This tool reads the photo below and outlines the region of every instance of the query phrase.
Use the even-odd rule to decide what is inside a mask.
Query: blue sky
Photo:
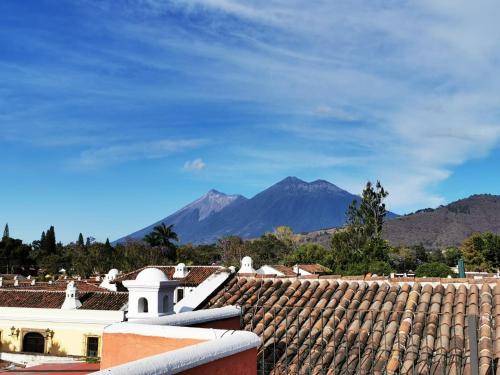
[[[75,240],[79,232],[101,239],[120,237],[160,219],[211,189],[249,196],[291,174],[306,180],[326,179],[353,192],[359,192],[367,179],[380,179],[390,192],[389,207],[398,214],[441,204],[475,193],[500,193],[500,27],[497,21],[500,3],[493,1],[319,1],[271,0],[211,0],[197,1],[131,0],[123,1],[5,0],[0,3],[0,137],[1,183],[0,223],[9,222],[12,235],[31,241],[50,225],[55,225],[58,238],[65,242]]]

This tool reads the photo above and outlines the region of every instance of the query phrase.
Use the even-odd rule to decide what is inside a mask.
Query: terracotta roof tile
[[[31,290],[22,290],[0,289],[0,306],[5,307],[47,308],[60,308],[64,301],[65,297],[65,291]],[[79,309],[98,310],[120,310],[128,303],[128,293],[118,292],[83,292],[79,294],[79,299],[83,306]]]
[[[181,285],[190,286],[196,286],[200,284],[211,275],[216,272],[223,268],[219,266],[187,266],[187,269],[189,272],[186,277],[179,279]],[[175,266],[147,266],[131,272],[122,275],[115,280],[116,283],[121,284],[122,281],[135,279],[139,273],[143,270],[147,268],[155,268],[159,269],[171,280],[175,271]]]
[[[19,280],[17,287],[13,280],[3,281],[0,289],[14,289],[18,290],[22,289],[31,290],[64,291],[66,288],[69,281],[74,281],[79,291],[91,291],[100,292],[107,291],[107,289],[102,288],[95,284],[85,281],[81,281],[73,280],[67,279],[69,280],[61,280],[50,283],[48,282],[43,282],[35,281],[35,285],[32,285],[32,280]]]
[[[394,283],[382,280],[371,281],[324,278],[318,279],[245,277],[240,275],[231,279],[223,289],[209,299],[205,308],[211,308],[232,305],[242,305],[242,323],[245,329],[260,335],[263,343],[258,351],[259,373],[272,374],[298,373],[303,374],[376,374],[467,374],[471,370],[467,315],[477,316],[477,339],[480,374],[500,374],[500,282],[479,284],[455,282],[439,283],[439,279],[412,279],[411,283]]]
[[[283,265],[272,265],[271,267],[282,273],[286,276],[296,276],[296,274],[291,267],[290,267]]]
[[[307,272],[315,274],[322,274],[329,273],[333,272],[330,269],[319,264],[298,264],[297,267]]]

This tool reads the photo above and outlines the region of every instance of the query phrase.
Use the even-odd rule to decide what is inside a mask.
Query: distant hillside
[[[359,196],[350,193],[327,181],[319,180],[308,183],[295,177],[288,177],[258,194],[251,199],[247,199],[241,196],[228,196],[220,192],[213,191],[175,213],[141,230],[119,239],[117,243],[128,238],[135,239],[141,239],[159,223],[174,224],[174,229],[183,243],[211,243],[224,236],[231,235],[237,235],[245,239],[257,237],[282,225],[290,226],[295,232],[307,232],[325,228],[343,226],[346,218],[345,213],[348,206],[353,200],[360,200]]]
[[[500,196],[490,195],[475,195],[435,209],[428,209],[420,210],[414,213],[385,222],[383,236],[394,246],[407,245],[422,245],[428,248],[440,248],[460,245],[471,233],[489,231],[500,235]]]

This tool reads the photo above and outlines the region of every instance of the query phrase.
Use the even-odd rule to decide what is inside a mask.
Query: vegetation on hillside
[[[369,182],[363,191],[361,201],[352,203],[347,212],[347,223],[345,227],[328,234],[331,238],[329,246],[310,243],[301,243],[300,236],[294,233],[291,228],[285,226],[277,227],[273,233],[267,233],[256,239],[245,241],[236,236],[227,236],[210,245],[178,245],[178,237],[173,226],[159,225],[141,241],[129,241],[113,246],[108,241],[101,243],[80,233],[75,242],[64,245],[56,240],[55,228],[52,226],[42,233],[40,239],[28,245],[18,239],[10,238],[10,228],[6,224],[0,244],[0,273],[18,273],[44,277],[56,277],[61,273],[86,277],[107,272],[111,267],[126,272],[148,265],[164,265],[182,262],[188,265],[204,265],[219,264],[238,267],[243,256],[252,256],[256,268],[266,264],[278,264],[319,263],[333,270],[336,274],[351,275],[371,273],[381,275],[387,275],[392,272],[403,273],[415,272],[417,276],[444,277],[451,274],[451,267],[455,266],[460,258],[464,259],[467,271],[496,271],[500,266],[500,236],[488,232],[474,234],[467,238],[461,246],[430,250],[421,245],[392,247],[381,237],[386,211],[384,200],[389,194],[378,181],[375,185]],[[461,205],[455,211],[462,213],[466,211]]]

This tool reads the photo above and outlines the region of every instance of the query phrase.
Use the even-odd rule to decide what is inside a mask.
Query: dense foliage
[[[431,262],[429,263],[424,263],[417,267],[416,272],[416,277],[437,277],[444,278],[452,274],[450,267],[445,264],[437,262]]]
[[[17,239],[11,238],[9,226],[5,226],[0,244],[0,273],[18,273],[46,277],[55,277],[63,272],[84,277],[107,272],[111,268],[118,268],[125,273],[147,265],[164,265],[182,262],[188,265],[210,265],[219,264],[239,267],[241,258],[248,255],[253,258],[255,268],[268,264],[307,264],[318,263],[331,269],[337,274],[347,275],[405,273],[415,272],[417,276],[444,277],[452,274],[451,267],[456,266],[460,258],[464,258],[467,271],[496,271],[500,266],[500,236],[490,233],[476,233],[466,239],[460,248],[452,247],[441,250],[427,250],[423,246],[401,247],[393,248],[380,236],[386,213],[384,201],[388,194],[379,182],[374,185],[368,182],[359,201],[354,201],[347,210],[347,225],[333,233],[329,249],[315,243],[300,243],[300,237],[293,233],[291,228],[284,226],[277,227],[273,233],[267,233],[256,239],[245,241],[236,236],[227,236],[210,245],[178,245],[178,237],[173,226],[159,225],[141,241],[130,241],[112,246],[108,240],[104,243],[97,242],[91,237],[85,238],[81,232],[76,241],[66,245],[56,241],[56,234],[53,225],[42,233],[40,239],[28,245]]]

